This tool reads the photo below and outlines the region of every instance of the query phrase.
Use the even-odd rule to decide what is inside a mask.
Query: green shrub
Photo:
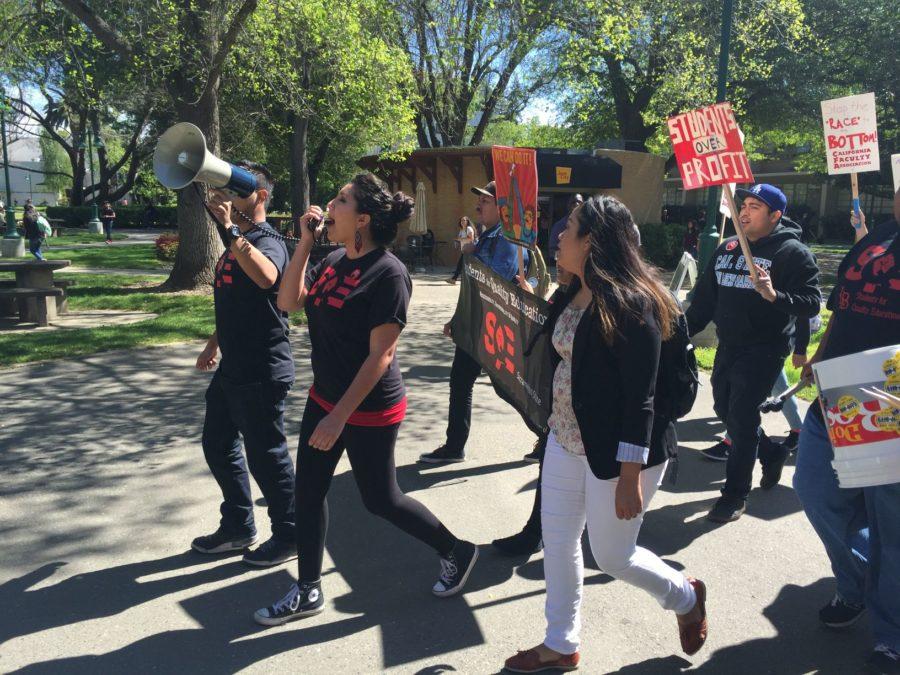
[[[641,242],[645,255],[652,263],[664,269],[673,269],[678,263],[682,254],[682,242],[685,226],[678,223],[647,223],[640,226]]]
[[[179,245],[179,238],[177,234],[173,233],[162,233],[155,241],[155,250],[157,259],[164,261],[174,261]]]
[[[177,228],[177,206],[156,206],[156,224],[148,223],[145,216],[146,209],[145,205],[131,206],[124,206],[118,205],[113,207],[116,213],[115,227],[139,228],[144,227],[158,227]],[[50,219],[60,219],[65,221],[65,225],[71,227],[84,227],[92,219],[93,211],[91,206],[52,206],[46,208],[46,217]]]

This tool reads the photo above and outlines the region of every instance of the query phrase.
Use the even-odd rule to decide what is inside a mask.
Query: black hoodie
[[[699,280],[686,315],[692,336],[702,331],[711,320],[715,322],[720,344],[727,346],[770,346],[775,351],[788,355],[795,330],[795,317],[809,318],[820,311],[821,297],[818,285],[818,269],[815,256],[801,241],[801,226],[783,217],[769,235],[749,244],[755,263],[769,272],[777,297],[772,303],[766,300],[754,289],[737,237],[728,238],[718,248]]]

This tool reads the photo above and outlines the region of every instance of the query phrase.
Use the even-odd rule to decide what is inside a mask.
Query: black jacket
[[[599,480],[619,477],[621,465],[616,459],[620,442],[651,449],[645,468],[657,465],[666,460],[677,444],[673,423],[661,419],[654,422],[653,405],[660,348],[660,332],[652,310],[646,308],[640,321],[632,315],[624,315],[619,322],[619,334],[610,346],[604,342],[592,305],[583,315],[574,335],[572,371],[572,405],[592,472]],[[558,318],[581,287],[577,279],[565,290],[558,290],[550,299],[551,307],[547,321],[540,331],[551,335]],[[550,361],[554,371],[561,358],[548,339]],[[525,354],[527,358],[531,352],[530,345]]]
[[[774,302],[768,302],[754,288],[736,236],[725,240],[703,272],[686,315],[691,335],[701,332],[711,320],[715,322],[720,343],[730,347],[768,347],[779,354],[788,355],[794,337],[796,316],[804,321],[820,312],[821,297],[818,282],[818,268],[814,254],[800,240],[801,228],[795,223],[783,217],[770,235],[749,244],[756,263],[769,271],[777,297]]]

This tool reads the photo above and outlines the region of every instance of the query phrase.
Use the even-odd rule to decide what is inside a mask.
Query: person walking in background
[[[101,210],[101,219],[105,235],[106,243],[111,245],[112,241],[112,230],[116,215],[109,201],[104,201]]]
[[[39,262],[44,260],[41,250],[42,245],[46,236],[38,221],[39,214],[31,203],[25,205],[22,221],[25,233],[25,237],[29,242],[29,251]]]
[[[695,220],[693,219],[688,219],[687,228],[683,237],[683,251],[688,252],[693,258],[698,259],[699,233],[699,229]]]
[[[705,584],[670,567],[652,552],[636,545],[644,514],[661,482],[667,465],[666,443],[653,443],[655,387],[662,340],[670,338],[680,312],[676,302],[640,254],[631,213],[620,201],[606,195],[592,197],[573,213],[559,242],[559,264],[575,276],[563,296],[554,302],[544,329],[552,336],[548,354],[533,356],[554,363],[549,439],[541,475],[541,510],[546,586],[546,634],[541,644],[508,658],[504,666],[512,672],[533,673],[553,668],[573,671],[579,664],[583,567],[581,536],[586,524],[595,561],[607,574],[646,591],[665,609],[675,612],[682,649],[690,655],[702,648],[708,633]]]
[[[468,245],[474,246],[476,239],[475,229],[471,221],[466,215],[459,219],[457,236],[455,240],[455,246],[460,252],[458,261],[456,267],[452,276],[446,280],[450,284],[456,284],[463,269],[464,255],[463,250]]]
[[[574,209],[584,203],[584,197],[580,194],[575,193],[568,200],[566,213],[562,218],[552,225],[549,237],[549,251],[550,259],[555,261],[558,253],[558,241],[561,234],[566,228],[567,221]]]

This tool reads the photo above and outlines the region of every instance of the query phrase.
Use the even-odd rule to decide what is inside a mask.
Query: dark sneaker
[[[778,484],[781,478],[784,465],[789,455],[789,451],[780,444],[773,441],[764,436],[760,441],[761,444],[766,443],[768,447],[765,453],[767,458],[765,463],[762,466],[762,477],[760,481],[760,487],[767,490],[772,488]]]
[[[708,459],[722,462],[727,461],[729,450],[731,445],[730,441],[722,440],[714,445],[701,451],[701,454]]]
[[[217,531],[209,535],[198,537],[192,541],[191,546],[193,550],[206,554],[214,554],[244,550],[255,544],[258,540],[256,533],[249,536],[236,536],[225,531],[220,527]]]
[[[848,603],[843,600],[837,593],[830,602],[819,611],[820,622],[824,625],[830,628],[843,628],[851,626],[859,620],[865,611],[865,606]]]
[[[462,590],[478,557],[478,547],[473,543],[459,540],[447,558],[441,558],[441,573],[439,579],[432,588],[432,592],[439,597],[448,597],[456,594]]]
[[[287,594],[272,606],[257,610],[254,614],[254,620],[261,625],[272,626],[279,625],[294,620],[318,614],[324,611],[324,596],[321,590],[321,582],[305,582],[298,584],[292,584]]]
[[[293,560],[298,558],[296,543],[294,541],[288,542],[282,541],[272,537],[254,550],[245,554],[242,559],[246,564],[259,567],[269,567],[278,565]]]
[[[542,436],[535,441],[532,451],[525,455],[522,459],[527,463],[539,463],[544,455],[547,437],[546,436]]]
[[[798,444],[799,436],[799,430],[791,430],[785,439],[782,443],[782,446],[790,453],[796,452]]]
[[[492,545],[500,552],[505,555],[510,556],[533,555],[543,549],[543,543],[541,538],[525,531],[522,531],[514,535],[493,540]]]
[[[875,648],[873,652],[866,663],[866,668],[868,672],[886,675],[900,674],[900,654],[896,651],[882,644],[878,644]]]
[[[465,461],[465,455],[464,451],[457,451],[447,447],[446,445],[442,445],[433,452],[420,455],[418,462],[422,463],[438,464],[447,463],[455,463]]]
[[[746,507],[746,500],[724,495],[718,499],[716,503],[707,515],[707,519],[714,522],[723,523],[733,522],[739,519],[744,512]]]

